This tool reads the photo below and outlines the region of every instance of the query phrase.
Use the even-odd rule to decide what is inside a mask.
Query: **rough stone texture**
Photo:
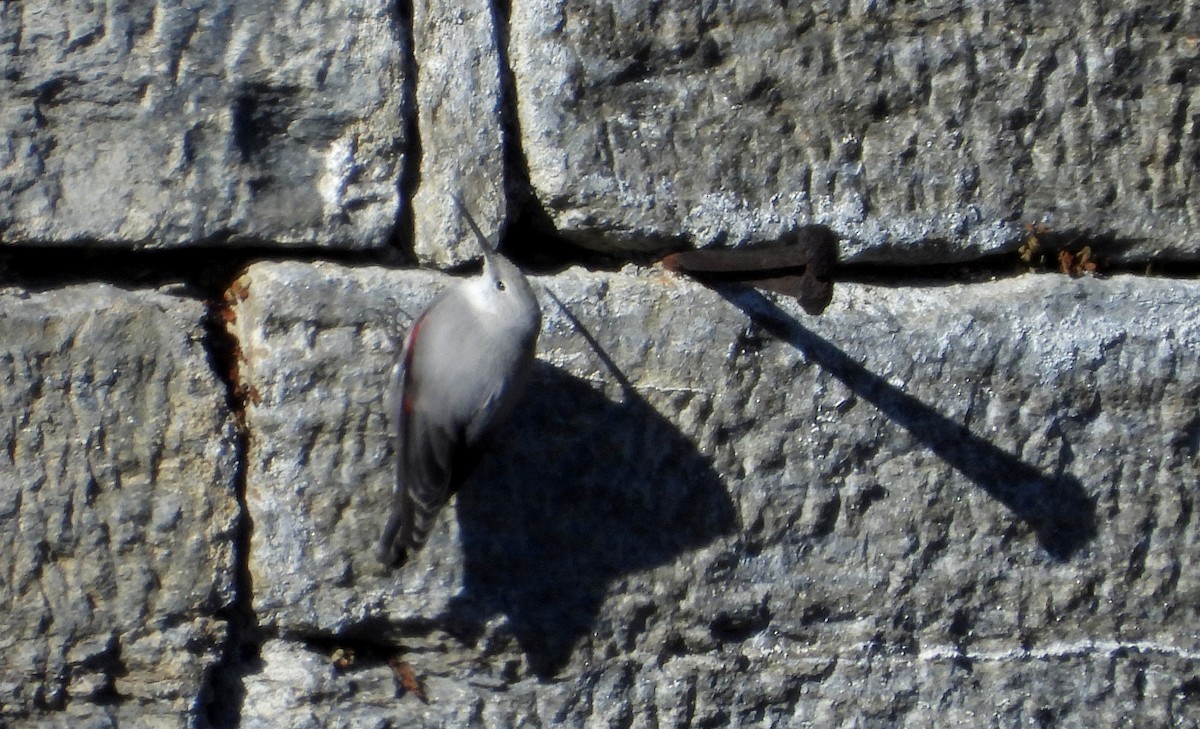
[[[152,248],[233,242],[362,249],[388,244],[401,203],[398,185],[406,149],[402,59],[406,56],[392,2],[364,0],[328,3],[221,0],[196,4],[164,0],[111,4],[28,0],[0,6],[0,242],[41,244],[84,243]]]
[[[129,292],[103,285],[87,285],[34,294],[12,290],[0,294],[0,528],[0,605],[4,606],[0,646],[0,725],[84,727],[124,726],[179,727],[198,725],[207,674],[222,654],[227,624],[220,614],[233,601],[236,443],[223,387],[211,370],[203,343],[200,303],[150,291]]]
[[[484,705],[481,691],[470,682],[435,676],[427,678],[424,688],[437,702],[431,705],[413,699],[398,701],[403,692],[398,690],[392,669],[377,660],[358,661],[343,672],[335,669],[327,654],[287,641],[271,640],[261,649],[262,669],[247,683],[244,709],[239,724],[242,729],[273,729],[280,726],[308,729],[342,728],[349,729],[377,726],[416,727],[443,724],[458,727],[477,725]]]
[[[523,2],[465,6],[361,0],[74,3],[0,2],[0,239],[15,270],[59,289],[0,293],[0,727],[247,727],[1200,726],[1200,532],[1194,516],[1200,457],[1200,281],[1032,276],[988,283],[902,288],[842,283],[822,318],[750,291],[715,292],[652,268],[541,277],[546,320],[534,382],[499,446],[441,517],[428,547],[401,571],[385,572],[372,557],[392,491],[385,386],[405,326],[450,279],[440,274],[295,262],[255,264],[230,289],[225,321],[239,348],[202,328],[203,304],[170,293],[62,283],[94,271],[20,250],[22,246],[165,248],[215,244],[369,250],[368,258],[409,237],[420,262],[446,268],[476,255],[452,201],[458,193],[491,236],[504,228],[512,194],[569,239],[612,252],[772,240],[794,225],[823,222],[842,235],[844,258],[902,263],[957,261],[1013,248],[1030,223],[1110,259],[1198,259],[1200,15],[1195,4],[1158,0],[1070,3]],[[102,275],[142,280],[120,266],[185,267],[197,258],[134,255],[101,263]],[[214,367],[234,378],[248,432],[242,454]],[[206,284],[245,252],[232,250],[189,279]],[[401,658],[417,673],[428,701],[404,686]]]
[[[420,261],[446,267],[473,255],[450,197],[460,189],[490,233],[504,225],[508,193],[482,181],[520,178],[527,170],[505,168],[504,129],[524,155],[537,204],[569,238],[602,248],[659,248],[685,238],[697,244],[775,239],[784,229],[807,222],[827,223],[847,238],[850,257],[908,263],[963,259],[1016,246],[1026,223],[1079,234],[1109,258],[1196,258],[1200,86],[1192,69],[1200,62],[1200,11],[1168,0],[1040,4],[823,2],[641,3],[624,0],[573,4],[560,0],[455,8],[419,0],[412,7],[368,0],[272,5],[226,0],[193,6],[167,0],[109,5],[30,1],[0,4],[0,243],[95,245],[147,248],[233,243],[361,249],[387,246],[403,207],[401,178],[414,173],[413,246]],[[505,58],[511,56],[514,89],[505,88]],[[507,118],[510,92],[517,99],[518,119]],[[420,141],[407,138],[415,108]]]
[[[890,655],[871,646],[855,646],[835,653],[812,651],[787,640],[757,639],[717,655],[671,657],[662,665],[635,663],[627,659],[606,661],[571,682],[547,683],[526,680],[508,684],[479,678],[433,675],[425,677],[426,704],[398,689],[391,670],[377,661],[338,672],[325,654],[279,640],[264,646],[262,670],[250,683],[241,726],[247,729],[277,727],[457,727],[566,726],[697,727],[961,726],[982,727],[1051,726],[1191,726],[1198,716],[1195,677],[1181,684],[1180,676],[1196,676],[1200,654],[1180,655],[1156,647],[1086,644],[1057,646],[1047,651],[1015,651],[993,654]]]
[[[419,137],[421,142],[420,180],[413,198],[414,226],[413,251],[419,261],[440,267],[449,267],[480,256],[478,245],[455,203],[458,194],[492,241],[507,213],[507,197],[504,190],[503,99],[500,74],[501,64],[492,8],[489,4],[457,4],[426,0],[414,1],[414,48],[418,62],[417,83]]]
[[[836,0],[815,3],[719,2],[609,0],[593,3],[538,0],[512,4],[510,53],[517,90],[521,139],[534,189],[562,233],[596,247],[658,248],[682,235],[698,244],[772,239],[796,223],[824,222],[849,239],[849,257],[904,263],[964,259],[1014,246],[1025,223],[1111,240],[1102,253],[1115,258],[1197,258],[1200,193],[1196,183],[1200,160],[1200,11],[1194,3],[1153,0],[1023,3],[888,3]]]
[[[589,726],[925,726],[944,717],[986,727],[1024,724],[1111,725],[1136,716],[1162,726],[1200,721],[1200,642],[1194,629],[1200,597],[1194,494],[1200,470],[1200,284],[1182,281],[1031,276],[985,284],[906,289],[845,284],[824,316],[813,319],[753,293],[716,293],[657,271],[562,274],[541,279],[582,323],[582,330],[546,295],[540,369],[501,446],[441,518],[427,549],[398,573],[384,574],[371,555],[390,491],[383,391],[402,325],[447,281],[436,274],[298,264],[256,264],[239,282],[235,321],[251,437],[246,500],[254,526],[250,557],[255,609],[262,626],[280,636],[244,674],[246,725]],[[399,693],[385,661],[400,652],[425,680],[429,704]],[[344,643],[367,656],[342,675],[329,665],[328,651]]]

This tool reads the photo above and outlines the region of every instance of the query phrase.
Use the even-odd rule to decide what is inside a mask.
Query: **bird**
[[[391,511],[379,542],[377,556],[389,569],[401,566],[425,545],[438,513],[452,495],[464,484],[516,405],[531,373],[542,314],[530,282],[516,265],[493,249],[466,207],[458,200],[458,206],[482,248],[484,262],[481,274],[462,281],[443,292],[412,322],[392,374],[391,412],[394,439],[395,477]]]

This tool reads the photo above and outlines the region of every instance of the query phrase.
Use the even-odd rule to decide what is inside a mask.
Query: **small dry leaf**
[[[1066,250],[1061,250],[1058,254],[1059,269],[1061,273],[1070,275],[1074,265],[1075,259],[1074,255]]]
[[[427,695],[422,684],[411,665],[399,657],[391,657],[387,664],[392,668],[398,682],[405,693],[411,694],[424,703],[428,703]]]
[[[1022,261],[1029,264],[1039,264],[1044,263],[1043,245],[1042,237],[1051,232],[1047,226],[1040,224],[1026,224],[1024,227],[1026,234],[1025,240],[1018,250],[1018,254]]]
[[[232,302],[233,300],[240,301],[245,301],[248,296],[248,285],[241,279],[237,279],[231,284],[226,292],[226,299]]]
[[[1097,264],[1092,257],[1090,247],[1085,247],[1078,253],[1077,267],[1081,273],[1086,272],[1090,273],[1095,272],[1097,268]]]
[[[1073,277],[1078,277],[1088,273],[1094,273],[1097,269],[1097,262],[1093,259],[1090,247],[1086,246],[1075,253],[1065,250],[1060,251],[1058,255],[1059,268],[1061,272]]]
[[[352,649],[336,648],[331,656],[331,661],[336,669],[340,671],[344,671],[352,666],[355,660],[355,653]]]

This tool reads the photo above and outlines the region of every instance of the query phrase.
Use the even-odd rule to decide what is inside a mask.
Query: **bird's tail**
[[[444,499],[435,499],[433,503],[426,504],[415,498],[405,489],[401,489],[396,493],[392,511],[381,537],[377,552],[378,559],[388,567],[398,567],[406,561],[409,555],[417,552],[423,548],[429,536]]]
[[[384,529],[378,546],[377,557],[385,566],[392,568],[397,567],[404,563],[407,559],[409,535],[412,531],[412,512],[411,505],[403,494],[397,494],[390,516]]]

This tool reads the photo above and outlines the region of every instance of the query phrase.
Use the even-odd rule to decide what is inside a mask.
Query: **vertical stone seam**
[[[395,0],[392,10],[394,29],[397,43],[401,46],[404,103],[400,105],[404,110],[405,143],[406,147],[398,184],[400,204],[391,242],[393,248],[402,254],[406,261],[415,261],[416,216],[413,206],[421,179],[422,146],[419,121],[419,101],[417,91],[419,66],[416,56],[415,33],[415,16],[412,0]]]
[[[509,0],[492,0],[489,4],[496,43],[500,98],[499,111],[500,115],[503,181],[507,203],[506,219],[501,224],[502,234],[513,221],[520,216],[518,211],[539,207],[530,179],[528,164],[522,142],[515,77],[510,60],[510,28],[511,6]]]
[[[227,326],[234,314],[230,304],[238,289],[236,281],[225,287],[222,300],[207,300],[203,342],[213,371],[225,389],[227,407],[233,420],[235,460],[234,488],[238,509],[233,538],[234,593],[232,602],[217,613],[227,622],[227,636],[221,657],[209,670],[196,702],[197,726],[206,729],[236,727],[240,723],[242,688],[239,674],[243,666],[255,663],[263,643],[252,601],[252,580],[249,569],[250,543],[253,526],[246,500],[249,443],[250,435],[246,422],[246,394],[239,383],[240,344]]]

